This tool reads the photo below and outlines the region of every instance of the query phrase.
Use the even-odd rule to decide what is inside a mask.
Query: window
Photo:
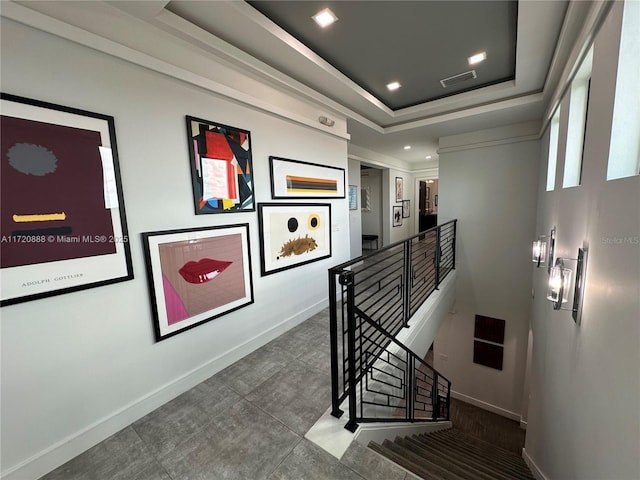
[[[607,180],[639,175],[640,165],[640,80],[640,64],[637,59],[640,51],[640,1],[626,1],[624,5],[617,74],[610,147],[607,171]]]
[[[593,47],[591,47],[581,64],[572,82],[571,87],[567,139],[563,180],[563,188],[573,187],[580,185],[582,166],[589,91],[590,80],[592,67]]]
[[[547,180],[546,189],[548,191],[553,191],[555,186],[555,182],[557,158],[558,140],[560,117],[560,105],[551,119],[550,128],[548,158]]]

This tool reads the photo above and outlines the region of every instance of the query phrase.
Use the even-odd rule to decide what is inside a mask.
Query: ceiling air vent
[[[459,74],[440,80],[441,85],[445,88],[461,83],[465,81],[477,78],[476,70],[472,70]]]

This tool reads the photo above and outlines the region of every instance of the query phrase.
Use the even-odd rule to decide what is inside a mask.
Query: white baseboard
[[[104,440],[164,404],[202,382],[223,369],[259,348],[328,306],[328,301],[325,299],[304,310],[208,361],[204,364],[177,378],[77,432],[48,447],[16,465],[10,467],[0,473],[1,480],[20,480],[37,479]]]
[[[474,398],[453,390],[451,390],[451,397],[455,398],[483,409],[510,419],[521,423],[521,415],[517,413],[513,412],[483,401]]]
[[[533,460],[527,453],[524,447],[522,451],[522,456],[525,462],[531,471],[534,477],[538,480],[549,480],[548,478],[541,470]]]

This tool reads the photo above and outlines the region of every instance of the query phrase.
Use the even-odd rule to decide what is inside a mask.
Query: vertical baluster
[[[331,366],[332,405],[332,415],[339,419],[344,412],[339,408],[339,370],[338,347],[337,305],[336,272],[329,269],[329,287],[330,321],[330,344]]]
[[[453,228],[452,249],[452,269],[455,269],[456,251],[456,241],[457,223],[457,219],[453,221]]]
[[[435,422],[438,417],[438,411],[439,407],[438,402],[438,376],[437,372],[433,369],[433,380],[431,397],[432,403],[432,418]]]
[[[340,283],[346,287],[347,293],[347,336],[348,358],[349,408],[349,421],[344,427],[353,433],[357,427],[357,424],[355,420],[357,415],[356,394],[356,367],[355,356],[356,334],[356,323],[354,307],[354,275],[352,271],[345,271],[340,274]]]
[[[409,383],[407,387],[407,412],[409,421],[413,423],[415,419],[414,404],[415,400],[414,396],[415,384],[415,363],[414,356],[408,352],[405,352],[407,359],[407,374],[409,379]]]
[[[402,297],[403,301],[402,305],[403,311],[403,326],[408,328],[409,327],[408,323],[410,315],[410,279],[411,257],[411,240],[404,241],[404,253],[403,276],[403,284]]]
[[[438,289],[440,282],[440,272],[441,250],[441,227],[437,227],[436,232],[436,248],[434,261],[435,261],[436,278],[435,279],[435,288]]]

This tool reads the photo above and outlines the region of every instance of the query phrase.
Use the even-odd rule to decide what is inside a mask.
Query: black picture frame
[[[251,133],[247,130],[187,115],[186,121],[193,201],[196,215],[209,214],[248,212],[255,212],[255,199],[251,142]],[[206,178],[219,179],[223,175],[227,176],[227,181],[222,185],[218,182],[206,181]]]
[[[393,206],[392,223],[393,227],[397,227],[402,226],[402,206]]]
[[[403,199],[404,196],[403,191],[403,178],[401,177],[395,177],[395,202],[397,203],[401,203]]]
[[[331,204],[303,203],[258,203],[259,233],[261,249],[261,277],[332,257],[331,208]]]
[[[410,218],[410,200],[403,200],[402,205],[402,218]]]
[[[272,199],[313,199],[346,198],[346,177],[344,168],[291,159],[275,156],[269,156],[271,187],[271,193]]]
[[[119,163],[114,117],[112,116],[0,92],[2,164],[1,185],[2,220],[0,226],[2,241],[2,282],[0,286],[0,307],[127,281],[134,278]]]
[[[227,225],[145,232],[141,234],[143,246],[150,300],[152,306],[153,324],[156,343],[254,303],[249,228],[249,224]]]

